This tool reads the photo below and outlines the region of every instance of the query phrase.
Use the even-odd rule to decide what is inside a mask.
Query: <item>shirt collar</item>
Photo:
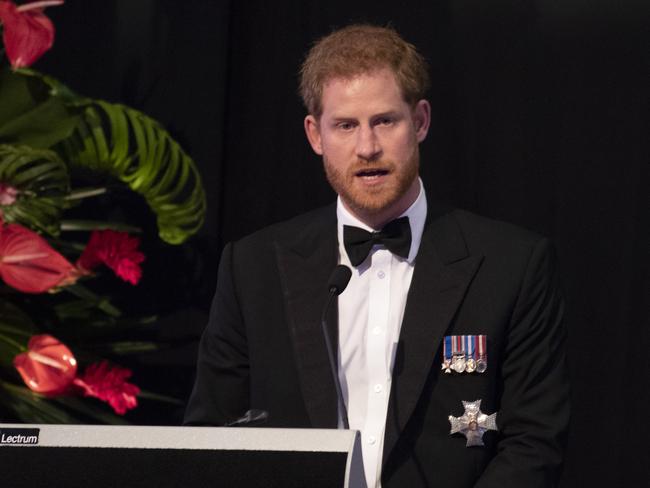
[[[398,217],[408,217],[411,229],[411,245],[407,261],[411,264],[413,263],[417,254],[421,240],[427,213],[427,203],[426,196],[423,184],[419,177],[420,190],[418,196],[411,206]],[[337,231],[339,246],[339,252],[344,264],[350,265],[349,260],[343,244],[343,226],[348,225],[358,227],[371,232],[375,230],[361,221],[347,210],[343,204],[340,195],[337,199]]]

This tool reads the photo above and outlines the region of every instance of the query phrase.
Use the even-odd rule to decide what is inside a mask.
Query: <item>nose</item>
[[[362,125],[359,128],[357,136],[356,153],[359,158],[364,160],[371,161],[379,158],[381,154],[381,147],[376,134],[372,127]]]

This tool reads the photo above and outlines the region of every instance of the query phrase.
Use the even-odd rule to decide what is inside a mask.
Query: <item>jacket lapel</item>
[[[313,427],[318,428],[336,428],[338,419],[336,394],[321,327],[321,314],[326,302],[328,294],[327,284],[329,277],[337,262],[336,216],[335,207],[331,206],[321,210],[301,225],[288,228],[286,234],[292,234],[285,238],[278,238],[275,242],[276,253],[286,311],[286,316],[295,355],[300,384],[306,408]],[[334,302],[328,317],[333,347],[337,345],[337,309]]]
[[[482,256],[470,256],[461,232],[454,218],[449,213],[439,214],[431,207],[416,260],[414,272],[408,295],[393,372],[392,385],[385,434],[383,458],[385,462],[413,412],[434,362],[435,356],[443,337],[464,297],[466,291],[482,260]]]

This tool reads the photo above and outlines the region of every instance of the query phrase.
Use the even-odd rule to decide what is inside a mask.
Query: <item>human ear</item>
[[[413,110],[413,119],[416,132],[416,136],[418,143],[423,141],[426,138],[430,124],[431,114],[431,108],[429,102],[423,99],[417,102]]]
[[[305,117],[304,122],[304,127],[307,138],[312,148],[316,154],[321,155],[323,154],[322,147],[322,143],[320,129],[318,121],[314,116],[310,114]]]

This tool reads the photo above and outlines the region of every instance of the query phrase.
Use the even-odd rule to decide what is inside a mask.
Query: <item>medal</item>
[[[445,374],[451,374],[451,351],[452,347],[451,342],[451,336],[445,336],[443,343],[443,361],[441,367]]]
[[[469,373],[473,373],[476,369],[475,348],[475,342],[476,336],[472,335],[467,335],[469,336],[464,336],[466,340],[466,349],[468,358],[466,364],[465,371]]]
[[[465,356],[463,336],[452,336],[452,342],[453,348],[452,353],[453,355],[451,367],[454,371],[458,373],[462,373],[465,369],[466,365],[466,360]]]
[[[487,335],[478,335],[478,358],[476,364],[476,371],[479,373],[484,373],[487,368],[487,350],[486,343]]]
[[[466,447],[477,446],[483,446],[483,434],[489,430],[497,431],[496,417],[496,413],[487,415],[480,411],[481,399],[472,402],[462,401],[465,411],[461,417],[455,417],[450,414],[448,418],[451,425],[450,435],[457,433],[463,434],[467,438]]]
[[[472,373],[476,372],[481,373],[485,372],[487,368],[487,335],[453,335],[451,336],[445,336],[443,342],[443,358],[441,366],[441,370],[448,374],[452,372],[459,373]]]
[[[471,358],[469,359],[468,359],[466,364],[465,371],[469,373],[472,373],[477,370],[476,369],[477,365],[476,364],[476,360],[472,358]]]
[[[487,367],[486,361],[479,359],[476,364],[476,371],[479,373],[483,373],[486,371]]]

